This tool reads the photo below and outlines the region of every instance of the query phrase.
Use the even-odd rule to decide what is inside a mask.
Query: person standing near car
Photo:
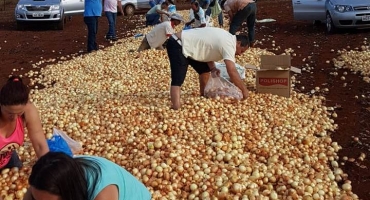
[[[103,0],[105,15],[107,17],[109,28],[107,33],[105,36],[106,39],[109,40],[113,41],[117,41],[116,32],[116,28],[115,30],[116,25],[117,11],[117,7],[122,15],[124,15],[124,13],[122,7],[121,0]]]
[[[255,1],[251,0],[228,0],[223,4],[223,9],[228,13],[230,24],[229,32],[234,35],[238,30],[244,21],[247,21],[248,33],[249,41],[251,45],[251,47],[253,47],[255,40],[255,30],[256,14],[256,10],[257,10]]]
[[[98,29],[98,20],[102,13],[102,4],[101,0],[85,0],[84,13],[84,21],[87,26],[88,31],[87,46],[87,52],[91,53],[90,52],[98,50],[98,46],[96,42],[96,37]]]

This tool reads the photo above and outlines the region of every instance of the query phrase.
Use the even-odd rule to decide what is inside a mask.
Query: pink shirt
[[[104,0],[104,11],[106,12],[110,12],[117,13],[117,0]]]
[[[10,160],[12,153],[12,151],[18,148],[22,145],[23,145],[24,139],[24,133],[23,122],[21,117],[18,117],[16,122],[16,126],[14,132],[7,138],[2,137],[4,136],[0,136],[0,169],[4,167]]]

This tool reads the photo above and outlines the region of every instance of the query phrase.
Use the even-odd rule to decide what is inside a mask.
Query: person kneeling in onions
[[[30,187],[25,195],[24,200],[112,200],[123,200],[127,199],[144,200],[151,200],[151,195],[148,189],[132,175],[120,166],[102,157],[90,156],[77,156],[73,158],[61,152],[49,152],[40,158],[33,167],[29,180]]]
[[[148,34],[144,36],[142,42],[137,51],[139,52],[148,49],[155,48],[159,50],[164,50],[163,45],[166,41],[168,37],[175,33],[174,28],[182,22],[183,20],[182,16],[176,13],[174,13],[170,15],[171,20],[163,22],[155,26]]]
[[[16,149],[23,145],[25,134],[24,128],[26,127],[28,131],[28,137],[29,137],[37,157],[41,157],[49,151],[44,132],[42,128],[41,121],[37,109],[33,103],[29,101],[29,91],[26,85],[23,83],[21,78],[13,75],[0,90],[0,170],[6,168],[18,167],[18,168],[22,167],[22,163],[16,151]]]
[[[215,67],[215,62],[223,59],[226,65],[227,71],[232,83],[242,91],[243,99],[248,98],[248,91],[240,77],[236,69],[235,62],[235,55],[240,55],[248,49],[249,45],[249,40],[247,35],[233,35],[223,29],[210,27],[191,29],[179,32],[171,36],[167,44],[167,51],[170,63],[171,73],[171,84],[170,93],[172,109],[178,110],[181,106],[180,100],[181,85],[184,83],[189,63],[199,75],[200,95],[204,97],[204,90],[210,76],[210,72],[212,71],[219,75],[220,71]]]

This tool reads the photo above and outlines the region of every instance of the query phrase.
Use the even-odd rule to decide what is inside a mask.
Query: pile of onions
[[[364,45],[360,47],[360,49],[356,48],[355,50],[348,50],[344,49],[337,52],[339,55],[338,57],[333,59],[334,66],[338,68],[344,68],[352,70],[354,72],[360,72],[363,76],[363,80],[368,83],[370,83],[370,67],[369,69],[370,61],[370,50],[367,43],[367,38],[364,38]]]
[[[30,72],[25,75],[32,77],[31,85],[44,85],[45,89],[31,91],[32,100],[40,110],[44,131],[50,138],[53,127],[63,130],[71,137],[84,145],[83,154],[101,156],[113,161],[128,170],[147,186],[154,199],[320,199],[358,198],[351,190],[351,184],[337,162],[338,158],[337,153],[341,147],[330,139],[330,134],[338,127],[331,118],[334,108],[324,106],[325,97],[319,96],[310,97],[304,94],[293,92],[291,98],[287,98],[266,94],[257,94],[251,90],[249,98],[245,101],[236,102],[230,99],[208,99],[198,96],[198,76],[190,67],[182,90],[182,108],[178,111],[171,110],[169,98],[170,70],[166,51],[147,50],[139,56],[130,50],[137,49],[142,39],[126,38],[110,47],[82,56],[73,56],[71,60],[62,59],[54,64],[49,64],[38,73]],[[27,181],[31,166],[36,158],[28,139],[23,147],[18,152],[25,166],[21,169],[2,170],[0,182],[0,195],[5,199],[20,199],[28,186]],[[273,53],[253,47],[237,59],[237,63],[243,65],[247,63],[259,65],[259,55]],[[248,71],[245,83],[254,86],[253,71]]]

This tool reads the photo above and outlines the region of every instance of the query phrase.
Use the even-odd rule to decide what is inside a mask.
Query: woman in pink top
[[[26,85],[23,84],[22,79],[16,76],[12,76],[0,90],[0,170],[4,168],[21,167],[22,163],[19,158],[15,150],[22,145],[24,141],[24,127],[26,127],[28,131],[28,135],[34,148],[36,154],[38,158],[46,154],[49,150],[41,124],[41,121],[37,110],[33,103],[29,102],[29,91]]]

